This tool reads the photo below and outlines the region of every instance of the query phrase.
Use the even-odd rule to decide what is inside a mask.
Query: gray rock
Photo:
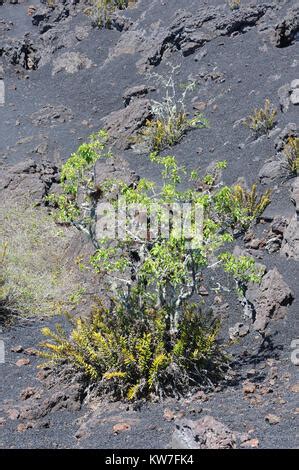
[[[62,71],[71,74],[75,73],[83,69],[89,69],[93,64],[91,60],[80,52],[66,52],[59,55],[55,60],[54,58],[53,63],[52,76]]]
[[[43,5],[38,8],[32,4],[28,8],[28,16],[32,15],[33,24],[38,27],[38,33],[31,34],[27,33],[21,38],[7,37],[0,54],[12,64],[20,66],[27,70],[32,69],[34,70],[52,61],[54,56],[56,62],[56,52],[66,48],[75,48],[79,41],[86,37],[92,29],[90,21],[81,19],[80,23],[86,23],[86,25],[74,27],[73,17],[70,13],[76,8],[68,2],[55,2],[55,7]],[[0,35],[3,30],[9,30],[12,26],[11,22],[4,22],[0,20]],[[89,64],[87,58],[86,61],[79,63],[79,67],[84,67]]]
[[[110,180],[121,181],[127,185],[132,185],[137,182],[138,182],[139,178],[136,174],[130,167],[126,160],[116,156],[111,158],[104,159],[100,159],[96,162],[94,170],[94,183],[96,188],[100,189],[105,181]]]
[[[278,91],[278,94],[280,105],[282,112],[286,112],[289,108],[290,102],[290,88],[289,84],[287,84],[282,86],[281,86]]]
[[[273,160],[266,162],[262,168],[261,169],[258,176],[259,176],[260,182],[263,184],[268,184],[273,181],[277,178],[281,176],[282,176],[283,166],[283,162],[278,160]]]
[[[11,167],[7,167],[0,170],[0,198],[2,199],[14,201],[21,201],[23,202],[30,199],[40,203],[45,195],[48,191],[51,185],[59,181],[58,169],[50,163],[37,164],[33,159],[28,159]]]
[[[49,104],[44,106],[38,111],[30,115],[33,125],[38,126],[47,126],[53,124],[59,123],[63,123],[69,121],[73,118],[73,114],[70,109],[62,105],[53,105]]]
[[[36,26],[38,26],[41,22],[50,20],[49,19],[51,14],[51,9],[46,6],[40,6],[37,10],[32,16],[32,24]]]
[[[278,235],[283,235],[284,232],[288,224],[288,220],[284,217],[280,216],[276,216],[274,220],[271,227],[272,232]]]
[[[152,117],[152,111],[150,101],[146,99],[133,100],[125,109],[113,112],[103,119],[103,125],[107,131],[110,139],[114,142],[116,147],[123,150],[130,148],[132,144],[130,140],[137,131],[144,125],[146,121]]]
[[[287,312],[287,307],[293,300],[293,294],[276,267],[267,273],[262,279],[260,286],[254,285],[250,285],[246,293],[246,299],[254,306],[255,314],[255,319],[253,325],[255,330],[263,332],[266,328],[270,320],[272,319],[276,320],[284,317]]]
[[[77,26],[75,29],[75,36],[78,41],[81,41],[85,39],[89,35],[90,31],[90,27],[86,26]]]
[[[36,175],[30,174],[22,174],[18,176],[20,177],[12,178],[8,186],[1,189],[1,174],[0,177],[0,191],[1,197],[5,197],[7,199],[20,200],[24,200],[29,197],[35,201],[41,201],[45,193],[45,185]]]
[[[271,6],[267,4],[249,6],[232,13],[225,14],[222,8],[213,6],[200,6],[194,11],[178,10],[167,26],[160,24],[151,25],[150,31],[144,31],[144,23],[137,23],[128,31],[123,34],[115,48],[111,51],[109,60],[124,54],[133,54],[137,52],[141,54],[141,59],[137,61],[137,66],[140,71],[144,71],[153,66],[158,65],[168,53],[179,49],[185,56],[192,54],[212,40],[218,37],[230,35],[235,32],[241,32],[256,25],[258,21],[262,18]]]
[[[298,105],[299,103],[299,88],[295,88],[297,89],[293,90],[290,96],[290,100],[293,105]]]
[[[275,144],[275,148],[277,152],[282,152],[287,141],[289,137],[294,137],[298,136],[298,128],[296,123],[288,123],[286,127],[282,130],[277,138],[276,137]]]
[[[26,400],[26,405],[21,408],[20,413],[20,418],[24,420],[33,420],[36,422],[36,426],[42,426],[39,420],[51,413],[59,410],[66,409],[72,412],[80,410],[82,403],[82,399],[84,387],[86,387],[86,383],[82,374],[78,373],[70,372],[71,368],[66,366],[66,367],[60,369],[59,374],[50,374],[42,379],[46,386],[51,387],[51,394],[36,401],[35,395],[33,395]]]
[[[195,63],[196,62],[200,62],[207,54],[207,50],[208,49],[204,48],[202,49],[198,52],[194,58]]]
[[[292,218],[286,230],[285,229],[284,237],[281,248],[280,253],[285,256],[292,259],[299,260],[299,221],[296,213]]]
[[[198,421],[184,420],[177,422],[176,429],[173,433],[171,447],[173,449],[234,449],[237,445],[237,436],[226,426],[211,416],[205,416]]]
[[[246,336],[249,332],[249,326],[243,323],[236,323],[233,327],[229,328],[229,336],[232,340],[237,338]]]
[[[248,248],[254,249],[255,250],[259,249],[259,248],[261,244],[261,240],[259,239],[253,239],[245,245],[248,246]]]
[[[44,6],[40,6],[34,13],[32,16],[32,21],[33,25],[38,26],[40,34],[42,34],[55,27],[59,23],[69,17],[70,11],[68,5],[58,4],[55,5],[55,8],[51,8],[48,4]]]
[[[5,86],[4,81],[0,79],[0,106],[3,106],[5,103]]]
[[[10,170],[10,172],[14,174],[29,173],[35,173],[36,171],[37,166],[36,162],[33,159],[29,158],[31,159],[27,159],[13,166]]]
[[[112,29],[116,29],[116,30],[121,32],[129,30],[133,24],[134,23],[132,19],[128,17],[123,15],[121,11],[117,10],[115,12],[111,14],[110,23],[109,27]],[[96,25],[98,24],[98,20],[99,19],[95,18]]]
[[[295,8],[289,9],[285,18],[279,23],[275,27],[273,39],[274,43],[276,47],[286,47],[290,45],[294,40],[299,30],[299,8],[297,5]]]
[[[12,29],[13,25],[13,23],[9,21],[5,21],[4,19],[0,19],[0,35],[3,36],[5,32],[10,31]]]
[[[38,51],[34,42],[30,37],[24,36],[22,39],[9,37],[6,41],[2,48],[1,55],[11,64],[15,66],[18,65],[26,70],[33,70],[37,69],[39,62],[41,58],[42,54]]]
[[[282,241],[281,237],[277,236],[270,238],[267,242],[265,246],[265,248],[268,252],[269,253],[274,253],[280,250],[282,242]]]
[[[139,85],[131,87],[126,89],[123,95],[123,98],[125,106],[127,106],[135,99],[142,98],[150,92],[148,91],[153,91],[155,87],[150,87],[146,85],[142,84],[143,85]]]
[[[296,177],[293,182],[292,187],[291,199],[292,201],[295,205],[297,214],[299,213],[299,177]]]

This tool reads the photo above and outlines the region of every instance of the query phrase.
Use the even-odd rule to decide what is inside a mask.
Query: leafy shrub
[[[58,208],[59,209],[58,213],[55,213],[55,218],[56,222],[63,224],[69,224],[73,220],[77,219],[80,215],[80,211],[76,202],[70,195],[66,194],[50,194],[45,197],[45,201]]]
[[[257,270],[254,259],[251,257],[245,256],[241,256],[237,257],[231,253],[225,252],[220,255],[220,258],[223,263],[225,273],[226,272],[232,274],[237,283],[238,286],[245,286],[249,279],[252,282],[258,283],[261,277],[263,267],[261,270]]]
[[[287,143],[284,147],[283,152],[287,160],[288,167],[291,175],[293,176],[297,176],[299,171],[299,138],[297,137],[290,137]]]
[[[57,227],[52,218],[41,208],[35,208],[30,205],[22,205],[1,200],[0,207],[0,305],[8,311],[28,315],[46,315],[57,312],[64,306],[69,308],[72,303],[69,298],[75,291],[80,289],[75,277],[75,272],[65,265],[64,255],[72,235]]]
[[[91,135],[88,143],[84,143],[78,148],[77,152],[73,153],[63,166],[61,172],[61,181],[65,192],[69,194],[76,195],[80,184],[84,183],[88,184],[89,180],[85,173],[92,168],[94,164],[102,155],[108,137],[105,131],[102,130],[97,133]]]
[[[160,151],[166,148],[174,145],[180,141],[186,133],[188,131],[194,128],[198,128],[205,127],[205,122],[201,115],[197,115],[193,118],[189,118],[185,112],[181,111],[175,111],[167,116],[161,117],[157,117],[153,120],[147,120],[144,127],[139,135],[138,140],[146,144],[148,143],[149,148],[154,151]]]
[[[111,19],[111,15],[118,9],[122,10],[128,7],[130,3],[135,3],[134,0],[94,0],[94,6],[92,10],[92,14],[95,18],[96,24],[100,27],[110,27]]]
[[[266,208],[270,203],[270,197],[271,191],[267,190],[265,193],[258,196],[257,191],[257,187],[254,183],[249,191],[240,185],[237,185],[230,187],[225,186],[215,193],[214,198],[214,202],[219,216],[223,223],[223,226],[229,226],[235,229],[243,231],[248,229],[251,223],[259,217],[260,217]]]
[[[152,120],[147,120],[145,125],[141,130],[137,137],[134,137],[132,141],[137,150],[144,147],[147,150],[158,152],[166,148],[171,147],[180,141],[187,132],[192,129],[206,127],[208,122],[201,114],[197,114],[193,117],[189,117],[186,110],[185,99],[188,92],[194,89],[194,83],[189,83],[180,95],[174,83],[174,74],[175,68],[167,79],[156,74],[152,74],[152,77],[156,77],[158,82],[160,82],[166,94],[160,102],[152,100],[152,109],[154,117]]]
[[[60,210],[56,214],[56,221],[60,223],[68,224],[79,217],[80,213],[80,208],[77,199],[79,188],[84,189],[88,199],[88,192],[93,189],[91,171],[95,162],[102,157],[110,157],[109,152],[104,152],[107,139],[107,133],[103,130],[90,136],[89,142],[81,145],[76,152],[72,154],[65,164],[61,168],[61,186],[64,194],[50,194],[44,200]]]
[[[270,130],[273,128],[276,122],[277,113],[277,109],[273,106],[268,98],[265,101],[264,107],[259,109],[255,109],[253,113],[249,116],[245,122],[246,125],[258,135],[266,134]]]
[[[147,305],[148,297],[155,298],[156,303],[171,310],[171,328],[177,331],[179,312],[183,303],[198,292],[201,271],[208,266],[210,257],[214,251],[233,239],[236,230],[245,230],[263,211],[270,202],[269,190],[258,198],[255,184],[249,192],[240,186],[231,187],[225,186],[216,190],[210,189],[200,194],[194,187],[183,191],[178,187],[186,175],[185,167],[180,167],[174,156],[161,156],[153,152],[149,158],[162,168],[163,186],[158,188],[152,181],[142,179],[133,186],[124,184],[120,181],[108,180],[101,189],[103,197],[111,198],[111,194],[117,193],[129,204],[142,204],[150,214],[154,202],[159,208],[176,203],[187,203],[201,207],[204,214],[203,223],[203,241],[195,239],[202,234],[196,234],[195,223],[191,220],[191,231],[193,235],[192,245],[189,234],[184,236],[172,229],[167,240],[159,231],[153,239],[140,241],[138,236],[132,238],[129,234],[127,239],[117,241],[112,245],[106,239],[94,240],[94,244],[99,247],[92,259],[92,264],[97,272],[108,277],[112,282],[117,272],[122,272],[121,284],[126,288],[118,287],[118,294],[122,292],[122,298],[129,308],[132,287],[136,287],[139,298],[139,305]],[[163,213],[158,211],[157,216],[162,224]],[[68,179],[64,181],[65,187],[69,187]],[[227,163],[220,162],[220,167],[225,167]],[[114,201],[117,207],[118,198]],[[75,219],[73,223],[78,226]]]
[[[117,291],[125,305],[130,308],[132,288],[138,297],[138,304],[146,306],[149,300],[155,305],[166,308],[170,319],[169,328],[175,334],[179,329],[182,306],[200,290],[200,281],[204,271],[209,265],[209,260],[217,250],[233,239],[234,229],[247,227],[262,211],[266,205],[266,197],[257,199],[255,187],[248,193],[240,188],[231,188],[226,186],[214,193],[200,193],[194,189],[183,191],[179,189],[185,169],[178,166],[174,156],[162,156],[152,153],[150,159],[163,167],[162,176],[164,183],[159,190],[153,182],[143,179],[134,187],[119,184],[119,191],[128,203],[139,203],[151,210],[153,200],[160,208],[175,203],[190,203],[202,208],[204,216],[202,220],[202,234],[197,234],[195,224],[191,221],[191,233],[184,235],[177,226],[170,231],[168,239],[159,233],[147,240],[140,240],[139,237],[128,233],[128,239],[116,241],[113,246],[105,238],[98,241],[99,247],[92,260],[92,264],[98,272],[107,276],[112,280],[117,277]],[[178,213],[174,216],[178,221],[182,214]],[[163,224],[163,213],[160,217]]]
[[[200,295],[202,281],[210,268],[220,266],[235,278],[239,290],[249,282],[259,282],[261,275],[251,257],[236,257],[225,251],[227,243],[233,241],[236,228],[244,230],[264,209],[269,202],[269,192],[258,197],[255,185],[248,191],[240,186],[228,187],[214,184],[218,172],[226,167],[226,162],[219,162],[216,166],[212,184],[200,192],[193,186],[183,189],[182,182],[196,179],[195,172],[188,173],[185,167],[179,165],[175,157],[170,155],[163,156],[153,151],[148,158],[160,168],[162,183],[158,185],[144,178],[133,184],[128,184],[112,178],[105,181],[100,189],[102,200],[110,202],[110,209],[120,211],[119,198],[127,204],[141,204],[146,211],[147,236],[141,237],[123,222],[124,236],[112,240],[103,236],[93,241],[97,248],[91,259],[91,265],[108,285],[112,305],[110,309],[98,308],[89,320],[78,319],[69,337],[58,325],[56,332],[45,329],[44,334],[51,339],[44,343],[43,357],[55,363],[66,360],[85,372],[93,382],[98,382],[101,390],[109,390],[117,397],[133,399],[141,396],[178,394],[186,390],[193,384],[207,383],[220,372],[223,359],[217,340],[219,322],[205,322],[199,308],[189,304]],[[64,167],[63,185],[68,194],[75,195],[78,182],[86,181],[85,166],[83,173],[74,173],[73,164],[78,158],[71,157]],[[181,231],[184,214],[173,212],[174,208],[185,203],[191,205],[189,232]],[[159,223],[159,228],[149,236],[148,224],[154,213]],[[202,230],[198,231],[196,213],[198,209]],[[93,180],[89,178],[86,188],[93,187]],[[163,226],[169,228],[167,235],[162,231]],[[82,220],[82,208],[77,205]],[[101,155],[105,155],[105,149],[101,149]],[[108,211],[108,219],[113,220]],[[78,226],[75,219],[71,222]]]
[[[121,305],[112,312],[100,307],[95,310],[90,320],[77,319],[69,338],[59,324],[54,332],[47,328],[41,330],[47,339],[43,344],[43,350],[39,354],[48,360],[47,364],[56,364],[65,361],[84,371],[91,381],[97,383],[100,391],[111,392],[115,398],[125,398],[131,400],[138,398],[151,396],[179,396],[197,383],[206,384],[220,376],[225,364],[225,357],[216,342],[220,323],[204,316],[194,305],[185,308],[179,336],[174,339],[169,334],[165,312],[158,309],[136,309],[124,310]]]

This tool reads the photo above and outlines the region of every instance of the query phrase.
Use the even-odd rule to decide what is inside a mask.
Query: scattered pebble
[[[11,348],[11,352],[18,353],[22,353],[23,351],[23,347],[20,345],[16,345],[18,346],[14,346]]]
[[[37,351],[36,349],[32,348],[27,348],[24,350],[24,354],[34,356],[36,356],[38,352]]]
[[[16,363],[16,366],[20,367],[30,364],[30,360],[25,358],[21,358],[23,359],[19,359]]]
[[[113,430],[114,434],[118,434],[122,432],[131,430],[131,425],[127,423],[119,423],[113,426]]]
[[[277,416],[273,414],[269,414],[265,417],[266,423],[267,421],[270,425],[274,425],[279,423],[281,419]]]
[[[17,431],[20,432],[24,432],[28,429],[33,428],[33,424],[31,423],[20,423],[17,427]]]
[[[255,438],[256,439],[251,439],[246,441],[241,444],[241,447],[250,448],[258,448],[259,446],[259,440]]]
[[[243,385],[243,393],[246,394],[251,394],[255,392],[256,390],[256,385],[250,382],[249,382]]]
[[[297,383],[295,384],[290,387],[290,391],[294,393],[299,393],[299,383]]]
[[[30,398],[31,397],[36,394],[36,389],[32,387],[29,387],[23,390],[22,391],[20,395],[21,400],[26,400]]]
[[[17,420],[19,418],[20,414],[18,410],[16,409],[9,409],[7,412],[7,414],[10,420]]]

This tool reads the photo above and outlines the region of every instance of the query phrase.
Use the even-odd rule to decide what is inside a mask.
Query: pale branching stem
[[[207,268],[212,268],[222,263],[221,259],[220,261],[219,259],[218,261],[212,264],[207,266]]]

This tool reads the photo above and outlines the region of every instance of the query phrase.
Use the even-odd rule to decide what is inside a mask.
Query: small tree
[[[82,209],[76,198],[72,200],[80,216],[70,222],[92,235],[95,231],[89,227],[90,218],[81,217],[89,203],[90,208],[94,208],[93,193],[101,194],[104,205],[98,199],[96,214],[101,223],[95,232],[97,236],[92,239],[97,248],[90,262],[96,271],[105,275],[109,286],[112,305],[110,310],[99,308],[88,321],[77,320],[69,338],[59,325],[54,333],[46,328],[42,333],[51,340],[43,344],[45,350],[41,354],[51,362],[66,361],[81,369],[104,390],[112,391],[114,396],[132,398],[151,395],[178,395],[186,392],[191,385],[211,384],[210,378],[223,373],[222,368],[225,358],[217,343],[219,321],[204,316],[198,304],[189,302],[200,295],[202,281],[210,268],[221,266],[236,279],[237,287],[241,288],[249,281],[259,281],[260,275],[252,258],[235,256],[224,251],[224,246],[233,240],[236,230],[253,221],[257,211],[251,211],[257,200],[255,194],[250,198],[239,196],[241,191],[213,184],[214,178],[208,178],[206,188],[200,192],[192,185],[185,190],[186,182],[199,178],[194,170],[189,175],[184,167],[179,165],[174,156],[162,156],[152,152],[149,159],[161,169],[161,185],[145,179],[130,185],[111,179],[104,182],[101,188],[94,188],[91,180],[82,174],[77,178],[75,192],[72,183],[70,195],[67,178],[62,184],[69,191],[65,195],[67,199],[80,192],[79,186],[93,188]],[[227,166],[220,161],[218,170]],[[104,155],[101,146],[98,157]],[[89,163],[85,168],[90,176]]]
[[[151,99],[151,106],[153,118],[147,120],[145,124],[135,136],[131,138],[132,146],[137,152],[146,153],[150,151],[160,152],[164,149],[171,147],[180,142],[187,133],[193,129],[198,129],[208,127],[208,120],[198,113],[192,116],[189,115],[186,105],[186,100],[188,93],[193,92],[196,87],[196,82],[191,81],[178,87],[175,81],[175,76],[181,66],[172,67],[169,63],[170,68],[168,74],[165,76],[150,72],[148,76],[148,80],[154,80],[158,87],[161,88],[162,94],[159,100]]]
[[[114,181],[109,182],[106,190],[118,184],[121,198],[128,207],[137,207],[137,216],[141,215],[138,209],[146,208],[143,214],[146,225],[146,237],[140,238],[138,231],[132,231],[130,224],[122,223],[122,229],[126,235],[120,240],[111,241],[104,238],[98,241],[99,247],[92,259],[92,263],[96,270],[107,275],[111,280],[114,290],[128,310],[134,307],[134,302],[138,301],[139,308],[146,308],[149,304],[156,308],[163,308],[167,313],[168,323],[171,335],[178,335],[182,318],[183,306],[193,297],[200,294],[200,289],[203,277],[203,271],[217,265],[225,265],[234,261],[236,268],[234,272],[242,274],[242,280],[258,280],[254,263],[244,264],[243,259],[239,263],[236,257],[225,257],[216,254],[227,243],[233,241],[233,230],[235,225],[244,221],[253,220],[253,216],[248,214],[247,204],[242,205],[242,200],[236,196],[236,192],[226,186],[213,192],[209,190],[200,193],[194,188],[183,190],[179,189],[183,177],[188,176],[184,166],[180,168],[174,156],[160,156],[156,153],[151,153],[150,160],[162,167],[162,186],[158,187],[153,182],[143,179],[133,187]],[[160,227],[153,232],[151,225],[153,217]],[[112,211],[116,209],[118,201],[115,201]]]

